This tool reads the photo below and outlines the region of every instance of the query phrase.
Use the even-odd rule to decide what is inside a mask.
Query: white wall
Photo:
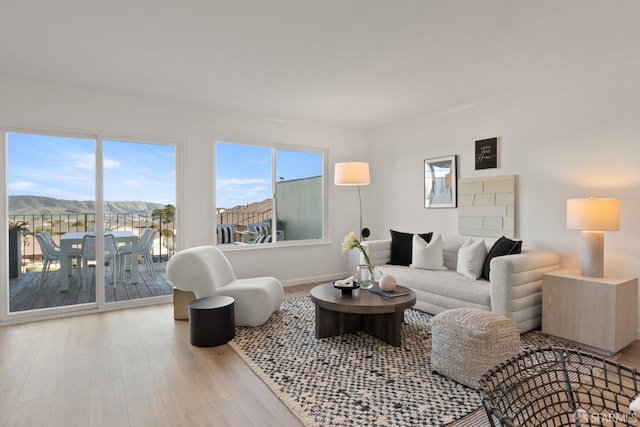
[[[345,217],[343,206],[353,203],[353,194],[333,185],[333,166],[335,162],[358,158],[364,150],[362,132],[345,129],[223,114],[201,108],[156,100],[61,87],[40,83],[11,79],[0,76],[0,126],[19,127],[28,129],[59,130],[94,133],[103,132],[112,136],[181,141],[183,148],[182,179],[178,187],[183,196],[178,202],[178,214],[181,230],[178,243],[182,248],[213,243],[215,214],[214,207],[214,143],[216,139],[229,138],[250,142],[266,142],[325,148],[329,149],[328,172],[330,244],[305,247],[246,251],[234,251],[228,255],[239,277],[255,275],[273,275],[289,285],[342,276],[347,272],[348,256],[341,253],[341,239],[348,231],[357,229],[358,220],[357,213]]]
[[[366,197],[368,210],[376,213],[371,225],[373,238],[387,238],[389,228],[405,231],[421,232],[434,231],[447,237],[457,235],[457,209],[424,209],[423,204],[423,159],[458,154],[459,178],[513,174],[517,176],[517,201],[516,236],[524,240],[524,247],[555,250],[561,254],[563,268],[579,268],[579,231],[566,229],[566,199],[576,197],[617,197],[621,199],[621,231],[605,233],[605,275],[640,275],[640,217],[640,78],[640,65],[636,63],[623,70],[610,71],[606,74],[573,76],[568,80],[482,101],[466,107],[371,132],[368,138],[371,143],[372,184]],[[474,171],[474,140],[500,136],[498,169]]]

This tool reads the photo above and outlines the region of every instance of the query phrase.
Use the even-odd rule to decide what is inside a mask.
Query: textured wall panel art
[[[516,190],[516,175],[462,179],[458,180],[458,226],[459,234],[472,236],[495,237],[505,236],[511,238],[515,238]]]

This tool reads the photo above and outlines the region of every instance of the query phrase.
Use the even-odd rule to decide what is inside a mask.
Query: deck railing
[[[41,231],[47,231],[53,236],[55,241],[59,241],[59,237],[68,232],[83,232],[95,230],[96,213],[52,214],[36,214],[9,215],[9,223],[26,223],[21,242],[21,257],[23,261],[34,261],[41,258],[41,252],[34,235]],[[152,255],[155,260],[167,260],[175,250],[175,232],[173,223],[165,223],[153,217],[150,211],[141,212],[104,215],[104,230],[122,231],[126,230],[137,233],[140,238],[145,228],[153,228],[158,231],[161,245],[155,245]]]
[[[41,250],[35,238],[35,234],[41,231],[48,231],[57,242],[61,236],[68,232],[82,232],[95,230],[96,213],[76,213],[52,214],[32,213],[34,214],[9,215],[9,223],[26,223],[25,230],[22,235],[20,251],[23,262],[34,262],[41,259]],[[161,245],[156,245],[152,254],[155,260],[167,260],[175,251],[176,246],[174,224],[160,221],[152,215],[152,211],[104,215],[104,228],[115,231],[122,230],[132,231],[141,236],[145,228],[155,228],[159,233]],[[257,223],[270,220],[273,212],[269,209],[264,211],[254,212],[229,212],[223,211],[217,213],[217,224],[235,224],[238,231],[247,230],[249,223]]]
[[[256,212],[234,212],[222,211],[217,214],[217,224],[235,224],[238,231],[242,231],[247,230],[249,224],[254,223],[259,223],[265,221],[270,220],[272,216],[272,210],[268,208],[268,210]]]

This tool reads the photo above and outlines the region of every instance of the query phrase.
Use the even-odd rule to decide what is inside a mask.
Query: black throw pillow
[[[391,259],[388,264],[409,266],[412,261],[412,249],[413,233],[406,233],[390,230],[391,238]],[[419,234],[428,244],[431,240],[433,232]]]
[[[522,241],[515,241],[503,236],[494,243],[494,244],[488,253],[485,259],[484,263],[481,277],[489,281],[490,263],[493,258],[500,256],[508,255],[513,254],[517,254],[521,253]]]

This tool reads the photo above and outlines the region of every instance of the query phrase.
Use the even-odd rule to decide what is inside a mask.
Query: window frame
[[[324,245],[329,243],[328,210],[328,166],[329,150],[325,148],[275,143],[249,141],[230,138],[218,138],[213,142],[214,160],[214,170],[213,174],[214,184],[213,188],[214,194],[214,243],[221,251],[267,250],[276,248],[306,246]],[[317,154],[322,155],[322,189],[321,193],[322,205],[322,236],[317,239],[306,239],[273,241],[268,243],[254,244],[218,244],[217,237],[217,211],[218,175],[217,164],[218,158],[217,147],[218,143],[237,145],[269,148],[271,152],[271,166],[272,204],[271,210],[272,236],[278,231],[274,224],[277,219],[276,212],[277,207],[276,192],[277,176],[276,171],[278,150]]]

